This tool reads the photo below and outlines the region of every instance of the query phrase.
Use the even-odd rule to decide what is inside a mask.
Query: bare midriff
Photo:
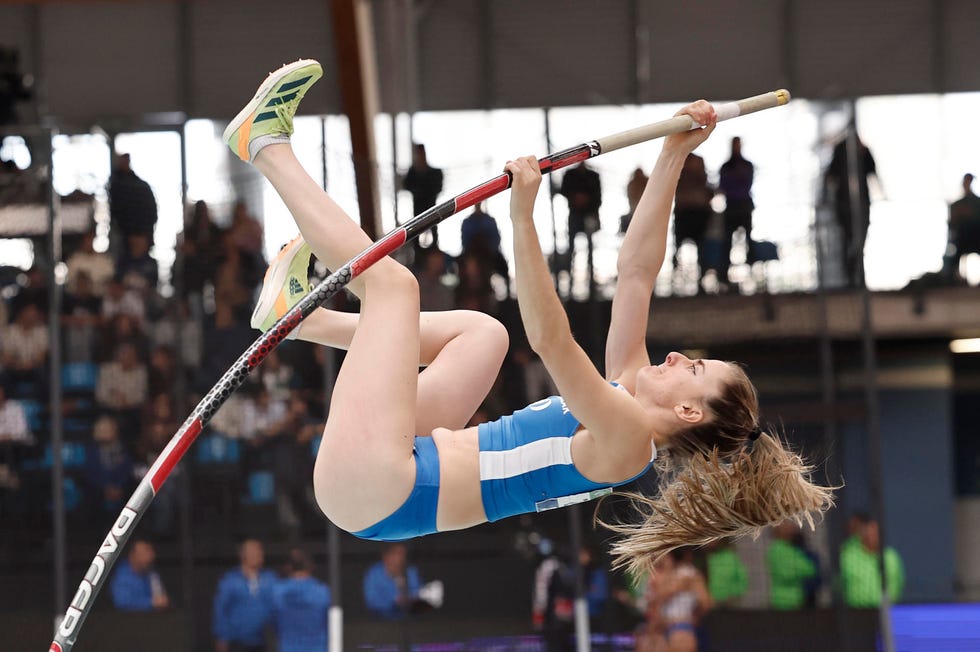
[[[437,428],[431,432],[438,450],[440,466],[440,489],[437,522],[438,529],[442,531],[467,528],[487,521],[482,498],[480,476],[478,427],[472,427],[460,430]],[[575,467],[584,477],[598,483],[616,484],[634,476],[645,468],[650,458],[650,444],[636,446],[630,455],[611,455],[597,447],[586,429],[580,429],[575,435],[572,450]]]
[[[431,433],[438,449],[440,468],[440,488],[437,521],[439,531],[462,529],[487,521],[482,500],[479,466],[479,443],[477,426],[461,430],[452,430],[445,428],[436,428]]]

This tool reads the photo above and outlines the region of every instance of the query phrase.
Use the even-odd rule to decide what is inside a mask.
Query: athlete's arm
[[[541,358],[570,410],[593,435],[601,437],[603,433],[627,433],[635,435],[638,441],[650,441],[645,412],[628,394],[617,389],[604,380],[580,346],[574,341],[566,313],[557,296],[544,258],[533,222],[533,205],[541,178],[537,161],[531,156],[507,163],[506,169],[512,176],[511,214],[514,228],[515,273],[520,311],[530,346]]]
[[[687,156],[710,135],[715,126],[716,115],[712,106],[703,100],[682,108],[676,115],[687,114],[706,127],[671,136],[667,138],[632,218],[618,256],[617,264],[618,282],[612,305],[612,316],[606,344],[606,378],[618,380],[632,391],[637,370],[651,363],[645,345],[651,297],[656,279],[665,258],[668,226],[673,199],[682,167]]]

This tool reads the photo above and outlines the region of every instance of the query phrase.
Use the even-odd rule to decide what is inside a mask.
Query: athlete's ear
[[[704,417],[704,411],[700,406],[690,402],[680,403],[674,406],[674,412],[682,421],[690,425],[695,425],[703,421]]]

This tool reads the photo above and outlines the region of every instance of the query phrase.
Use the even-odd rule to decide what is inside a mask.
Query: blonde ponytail
[[[649,571],[656,561],[677,547],[703,545],[719,539],[755,535],[764,527],[789,519],[814,526],[814,515],[819,516],[833,505],[833,488],[816,485],[809,480],[813,469],[799,455],[788,450],[779,438],[762,432],[756,441],[723,457],[715,447],[710,453],[698,452],[680,455],[680,465],[675,467],[667,450],[659,464],[661,479],[658,495],[654,497],[626,493],[642,519],[634,523],[596,521],[622,536],[611,548],[615,567],[624,567],[633,572]]]

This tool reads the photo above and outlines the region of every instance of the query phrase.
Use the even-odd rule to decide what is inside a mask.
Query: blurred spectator
[[[20,469],[24,459],[29,454],[29,448],[34,442],[23,406],[19,401],[7,399],[5,386],[0,382],[0,512],[10,518],[17,500],[16,496],[21,487]],[[8,520],[4,525],[10,525]]]
[[[249,212],[245,203],[240,201],[234,206],[231,224],[222,239],[222,251],[215,277],[216,302],[228,298],[246,322],[250,314],[252,295],[262,279],[267,267],[262,250],[263,240],[263,232],[259,221]],[[238,299],[243,291],[244,297]]]
[[[49,305],[49,292],[46,271],[35,262],[25,273],[24,281],[19,280],[21,287],[11,301],[11,311],[15,316],[25,306],[29,304],[36,306],[43,316],[47,316]]]
[[[412,195],[414,216],[416,216],[434,206],[443,188],[443,175],[442,170],[431,166],[428,161],[424,144],[417,143],[412,145],[412,163],[402,180],[402,187]],[[429,231],[432,235],[432,247],[438,247],[438,228],[434,227]]]
[[[568,561],[558,554],[550,540],[544,540],[540,547],[542,557],[535,571],[532,598],[532,619],[535,629],[542,632],[546,652],[570,652],[575,649],[572,635],[574,630],[575,570]]]
[[[609,597],[609,579],[607,570],[602,564],[594,547],[586,545],[579,550],[579,562],[581,566],[584,580],[584,596],[587,601],[589,616],[594,628],[598,626],[600,618],[604,615]]]
[[[474,206],[473,212],[462,221],[461,228],[461,244],[464,251],[473,248],[486,252],[495,252],[500,250],[501,237],[496,220],[485,211],[483,201]]]
[[[748,252],[751,248],[752,216],[754,205],[751,194],[754,177],[754,165],[742,156],[740,136],[731,139],[731,157],[720,167],[719,190],[725,195],[726,205],[724,213],[724,228],[721,246],[721,257],[718,269],[719,284],[727,284],[731,282],[728,276],[730,264],[732,240],[736,230],[743,229]],[[751,252],[747,253],[751,261]]]
[[[841,545],[841,552],[854,546],[861,547],[861,538],[864,527],[871,521],[871,517],[867,512],[861,511],[854,511],[849,517],[847,523],[848,536]]]
[[[239,547],[240,566],[227,572],[220,580],[214,600],[212,629],[216,641],[215,652],[266,652],[266,629],[272,617],[274,595],[277,579],[274,573],[264,569],[264,550],[262,544],[254,539],[246,539]]]
[[[128,237],[133,234],[144,234],[148,240],[149,245],[152,245],[155,225],[157,221],[157,206],[152,190],[149,185],[132,171],[130,155],[126,153],[117,156],[109,181],[108,193],[110,216],[110,237],[115,255],[120,256]]]
[[[78,279],[81,274],[86,274],[91,282],[93,295],[100,297],[104,295],[109,281],[114,275],[116,269],[109,254],[96,252],[94,248],[95,230],[90,230],[83,234],[79,246],[68,258],[66,262],[68,269],[66,284],[66,290],[68,294],[77,293],[77,287]]]
[[[261,276],[257,276],[250,257],[238,246],[234,232],[227,231],[222,234],[222,253],[215,274],[214,284],[215,290],[215,304],[229,307],[237,320],[247,321],[252,298],[252,291]]]
[[[290,551],[284,580],[278,582],[273,592],[273,604],[272,621],[278,640],[278,652],[295,652],[326,651],[328,647],[328,613],[331,603],[330,587],[312,576],[313,565],[309,556],[300,549],[294,549]]]
[[[179,425],[172,404],[167,395],[160,394],[154,397],[143,412],[142,431],[136,449],[136,466],[134,466],[134,479],[141,480],[177,431]],[[184,481],[184,466],[178,465],[172,472],[168,480],[156,493],[153,504],[140,524],[156,536],[161,538],[174,536],[180,484]]]
[[[242,391],[232,393],[215,414],[210,423],[210,428],[215,432],[232,439],[244,439],[244,414],[246,404],[251,401],[251,397],[245,397]]]
[[[273,400],[285,401],[290,398],[295,375],[292,367],[284,362],[278,350],[273,349],[267,356],[259,368],[259,381]]]
[[[204,330],[200,312],[193,314],[190,307],[189,300],[178,297],[173,297],[165,304],[163,313],[149,325],[151,339],[154,345],[168,347],[181,361],[185,369],[189,372],[200,366],[203,349]]]
[[[442,278],[446,268],[444,252],[435,246],[419,250],[416,262],[417,275],[419,283],[420,309],[424,311],[439,311],[452,310],[455,306],[454,291],[442,282]]]
[[[111,416],[103,416],[96,420],[93,429],[93,437],[86,460],[86,480],[93,513],[105,512],[116,514],[124,505],[133,475],[133,465],[131,457],[120,440],[118,423]]]
[[[980,253],[980,199],[972,190],[973,174],[966,173],[962,180],[963,196],[951,204],[949,210],[949,248],[944,265],[944,272],[948,280],[960,280],[959,272],[961,257],[971,253]]]
[[[149,433],[151,439],[155,438],[154,431],[161,430],[161,436],[169,436],[176,432],[179,422],[176,413],[173,392],[154,393],[144,407],[142,419],[144,428],[144,434]]]
[[[275,483],[278,515],[281,524],[294,537],[299,535],[303,517],[312,517],[313,510],[308,510],[309,478],[313,471],[310,450],[311,441],[322,433],[324,423],[311,415],[306,401],[297,394],[289,398],[287,411],[280,422],[266,432],[266,449],[270,452]]]
[[[17,444],[31,444],[33,439],[23,407],[19,401],[8,399],[5,386],[0,383],[0,445]]]
[[[748,588],[748,574],[746,568],[731,544],[730,540],[721,540],[708,545],[707,551],[707,577],[709,593],[717,606],[732,606],[745,594]]]
[[[20,478],[19,471],[25,457],[31,453],[29,447],[34,444],[34,438],[23,406],[19,401],[7,398],[7,388],[0,382],[0,490],[9,490],[13,493],[20,488]],[[6,491],[0,491],[0,510],[6,510]]]
[[[103,322],[104,326],[100,329],[101,341],[99,345],[97,359],[103,362],[111,361],[116,354],[120,344],[127,343],[134,347],[140,360],[145,359],[148,353],[148,340],[142,331],[140,322],[134,317],[126,313],[121,313]]]
[[[497,314],[498,304],[491,282],[492,270],[484,258],[472,253],[460,255],[457,261],[458,265],[459,282],[455,290],[455,303],[457,308],[465,310],[473,310],[493,314]]]
[[[674,212],[674,234],[675,248],[673,260],[674,269],[678,266],[678,252],[685,241],[690,240],[697,246],[699,270],[698,275],[698,292],[704,291],[701,282],[710,264],[706,259],[705,250],[706,231],[713,212],[711,205],[714,191],[709,184],[703,158],[694,154],[689,154],[685,161],[679,178],[675,195]]]
[[[590,237],[599,229],[599,216],[598,212],[602,202],[600,175],[582,162],[577,166],[569,169],[563,176],[558,193],[565,197],[568,203],[568,246],[566,254],[562,259],[564,271],[570,273],[574,256],[576,235],[583,233]],[[588,269],[589,278],[592,278],[592,269]]]
[[[25,174],[17,165],[13,160],[6,160],[0,159],[0,205],[8,205],[22,203],[28,203],[30,198],[24,190]],[[0,148],[5,137],[0,134]]]
[[[179,248],[179,252],[182,260],[183,280],[183,290],[186,296],[201,296],[207,283],[213,283],[218,259],[221,251],[221,229],[212,221],[209,206],[202,200],[198,200],[187,216]]]
[[[521,370],[525,388],[525,394],[518,402],[522,404],[527,404],[538,400],[544,396],[553,396],[558,394],[558,389],[550,375],[547,371],[541,358],[524,342],[512,344],[511,357]]]
[[[12,388],[11,396],[24,397],[44,394],[46,371],[45,365],[49,348],[49,333],[40,310],[36,304],[24,304],[16,315],[13,322],[5,331],[2,338],[2,356],[0,362],[5,374],[8,387]]]
[[[243,437],[257,443],[266,438],[276,437],[282,434],[290,425],[288,417],[288,406],[286,401],[281,399],[273,399],[269,392],[264,386],[260,385],[256,389],[253,397],[245,403],[243,413]]]
[[[149,255],[150,243],[150,237],[143,233],[134,233],[127,236],[125,249],[118,259],[116,270],[116,275],[122,279],[124,285],[144,295],[148,292],[156,288],[159,277],[157,262]]]
[[[785,610],[802,608],[805,604],[805,585],[807,581],[817,576],[817,568],[813,561],[796,542],[801,528],[793,521],[787,520],[773,528],[773,539],[767,551],[766,558],[770,581],[770,604],[772,608]]]
[[[507,280],[509,275],[507,262],[501,249],[501,238],[496,219],[485,212],[483,201],[475,206],[473,212],[463,220],[461,227],[461,242],[463,255],[472,253],[484,258],[487,264],[492,271]]]
[[[127,559],[122,561],[114,574],[110,585],[110,589],[114,606],[121,611],[143,612],[166,609],[169,605],[169,599],[158,574],[154,569],[156,553],[152,545],[144,540],[135,540],[130,549]]]
[[[208,391],[254,341],[254,334],[246,320],[236,319],[232,305],[226,302],[216,302],[213,326],[205,331],[201,364],[198,368],[194,384],[197,391],[202,394]]]
[[[178,377],[177,372],[177,362],[173,350],[167,346],[157,346],[151,351],[148,372],[148,391],[151,396],[156,396],[160,394],[173,394],[176,390]]]
[[[112,411],[120,421],[121,427],[129,431],[140,432],[140,412],[148,397],[148,378],[147,369],[140,359],[135,345],[130,342],[123,342],[118,345],[113,360],[100,365],[95,395],[99,405]]]
[[[138,325],[142,325],[146,314],[145,303],[139,293],[126,287],[120,277],[116,276],[109,281],[102,305],[102,316],[104,320],[108,321],[121,314],[127,315],[133,318]]]
[[[421,584],[419,573],[416,567],[407,565],[407,547],[402,543],[395,542],[386,544],[382,552],[381,559],[369,568],[363,577],[363,592],[366,605],[373,615],[388,620],[399,620],[410,614],[414,605],[418,600],[418,595]]]
[[[621,632],[642,630],[645,626],[645,613],[644,594],[646,582],[645,578],[640,580],[628,572],[615,575],[610,594],[608,617],[606,624],[606,632]]]
[[[244,201],[238,200],[233,207],[231,223],[228,230],[235,245],[247,259],[246,268],[251,271],[259,271],[258,278],[245,281],[248,287],[254,287],[261,278],[265,271],[264,257],[262,252],[263,242],[263,230],[260,222],[252,215]]]
[[[803,607],[807,608],[816,608],[818,596],[823,581],[820,558],[812,548],[806,542],[802,528],[798,528],[793,540],[793,544],[804,553],[814,566],[815,572],[813,576],[804,581],[803,585],[804,599]]]
[[[628,203],[628,212],[620,217],[620,224],[619,229],[621,234],[625,234],[631,222],[637,206],[648,181],[648,177],[644,172],[642,168],[637,167],[632,174],[626,187],[626,191]]]
[[[858,544],[846,544],[842,547],[840,555],[840,568],[844,601],[847,606],[857,608],[866,608],[877,607],[881,601],[881,588],[880,559],[881,549],[879,527],[875,520],[870,520],[861,527]],[[892,547],[886,547],[884,553],[884,561],[889,599],[893,604],[901,598],[905,581],[904,568],[900,555]]]
[[[856,173],[858,188],[858,196],[854,202],[859,212],[855,219],[853,215],[849,178],[850,172],[847,151],[847,136],[834,147],[831,161],[826,171],[824,180],[826,196],[832,199],[836,216],[842,235],[842,251],[844,258],[843,263],[849,287],[859,287],[861,280],[859,276],[859,264],[863,268],[864,247],[870,222],[870,195],[868,177],[876,172],[875,161],[870,151],[859,138],[855,138],[857,147],[856,159],[857,165]]]
[[[31,99],[33,94],[31,88],[31,77],[23,74],[20,67],[19,49],[0,44],[0,126],[19,123],[16,107],[17,103]],[[2,146],[4,137],[0,135],[0,146]]]
[[[703,576],[686,557],[689,553],[683,550],[675,550],[658,561],[648,580],[647,591],[647,632],[642,644],[637,646],[637,650],[662,650],[695,652],[699,649],[698,626],[702,618],[713,606]]]
[[[102,300],[93,292],[93,283],[87,271],[79,271],[76,275],[74,289],[66,293],[63,300],[61,322],[64,328],[65,346],[63,356],[65,362],[91,362],[95,360],[96,352],[96,338],[97,330],[102,322]]]
[[[601,191],[601,183],[599,174],[582,162],[577,166],[569,169],[564,175],[558,192],[567,199],[569,212],[568,223],[569,247],[573,247],[575,237],[580,233],[590,234],[596,231],[598,227],[598,212],[602,202]]]

